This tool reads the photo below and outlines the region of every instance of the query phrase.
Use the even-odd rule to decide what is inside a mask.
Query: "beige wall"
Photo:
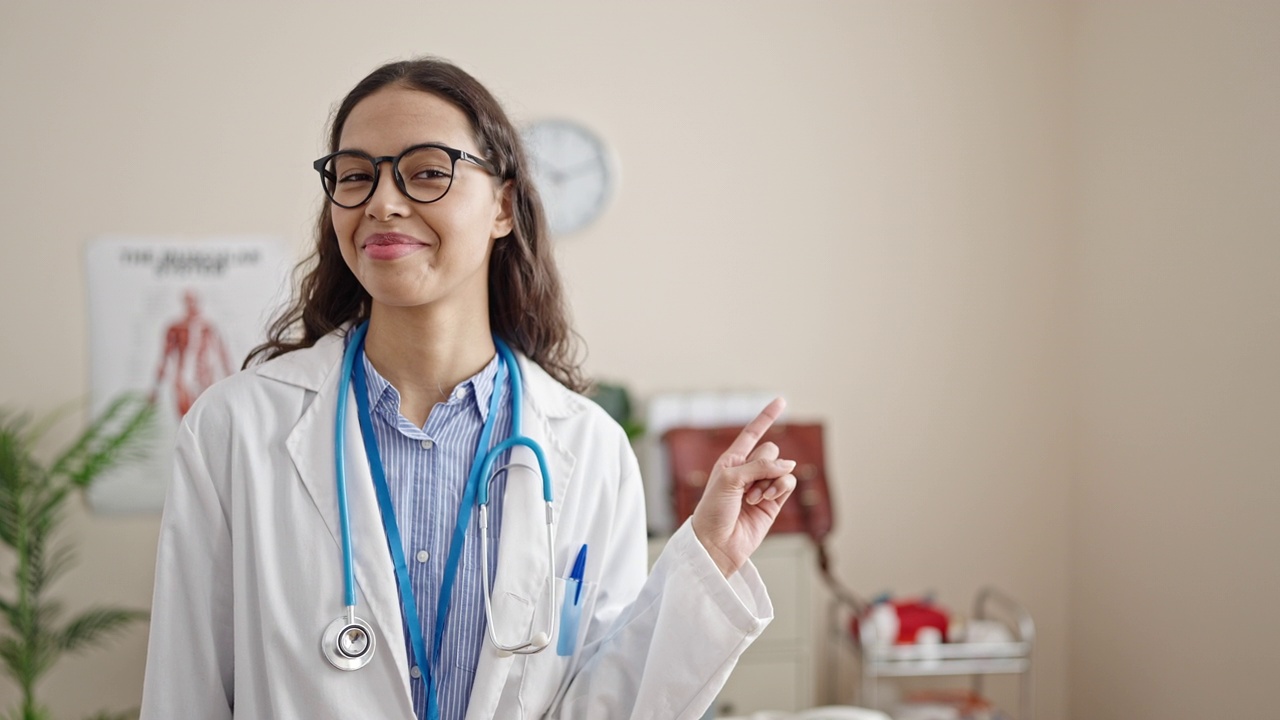
[[[839,571],[864,592],[930,590],[962,610],[979,584],[995,582],[1029,606],[1039,623],[1038,718],[1095,717],[1193,717],[1140,704],[1158,693],[1184,707],[1220,688],[1247,695],[1248,667],[1211,667],[1229,646],[1217,627],[1267,629],[1208,607],[1219,593],[1238,601],[1262,571],[1275,591],[1275,567],[1258,548],[1267,492],[1275,510],[1275,462],[1256,449],[1275,424],[1275,290],[1264,282],[1277,225],[1258,188],[1276,189],[1274,121],[1275,13],[1260,7],[1074,8],[1048,3],[556,3],[459,6],[395,2],[230,4],[5,3],[0,5],[0,153],[9,163],[0,205],[6,223],[0,285],[7,350],[0,357],[0,403],[45,409],[88,392],[83,243],[100,233],[181,234],[274,233],[302,249],[318,195],[309,161],[321,153],[321,128],[331,104],[377,62],[428,51],[458,60],[491,86],[519,119],[568,114],[600,129],[622,161],[623,189],[601,223],[561,243],[560,255],[592,373],[625,380],[641,395],[665,389],[783,388],[796,415],[827,419],[837,494]],[[76,513],[70,531],[82,542],[80,569],[61,586],[68,603],[148,604],[157,517],[103,518]],[[111,647],[62,663],[42,689],[61,716],[138,703],[146,633],[139,627]],[[1184,140],[1195,169],[1173,162],[1162,142]],[[1141,525],[1140,501],[1165,497]],[[1231,154],[1219,155],[1207,130],[1218,129]],[[1265,623],[1260,587],[1247,608]],[[1192,630],[1209,654],[1178,640]],[[12,702],[14,688],[0,683],[0,707]],[[1235,46],[1236,23],[1252,44]]]
[[[1158,8],[1096,2],[1072,13],[1078,179],[1075,224],[1080,436],[1072,507],[1071,690],[1073,717],[1094,719],[1276,718],[1274,675],[1280,668],[1280,625],[1274,608],[1280,593],[1280,522],[1280,279],[1280,5],[1179,3]]]

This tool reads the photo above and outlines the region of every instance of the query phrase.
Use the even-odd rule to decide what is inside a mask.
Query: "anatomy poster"
[[[147,460],[122,467],[90,487],[89,501],[98,512],[159,511],[172,471],[172,448],[178,423],[199,395],[213,383],[237,371],[249,350],[264,340],[267,323],[288,297],[289,268],[282,243],[268,238],[235,237],[194,240],[118,237],[93,240],[87,251],[91,402],[95,415],[124,391],[148,395],[159,407],[157,429]]]

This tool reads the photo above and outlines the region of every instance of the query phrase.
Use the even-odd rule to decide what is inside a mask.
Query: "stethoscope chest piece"
[[[375,637],[370,626],[364,620],[345,614],[332,622],[323,633],[321,649],[327,660],[338,670],[352,671],[365,667],[371,660],[375,651]]]

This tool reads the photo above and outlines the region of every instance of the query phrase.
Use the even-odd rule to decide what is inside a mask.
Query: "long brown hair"
[[[329,139],[329,152],[336,152],[345,122],[356,104],[380,89],[395,85],[432,93],[454,104],[468,116],[481,152],[495,168],[500,180],[511,182],[513,221],[512,233],[496,240],[488,267],[491,331],[533,360],[564,385],[579,392],[587,387],[580,368],[578,337],[571,328],[559,274],[555,264],[542,206],[531,176],[521,138],[496,99],[484,86],[463,70],[443,60],[429,57],[390,63],[375,70],[356,85],[333,114]],[[250,351],[243,367],[316,344],[320,338],[347,323],[368,319],[372,300],[343,260],[331,219],[331,206],[326,200],[315,224],[315,249],[294,271],[301,277],[295,297],[268,327],[268,340]]]

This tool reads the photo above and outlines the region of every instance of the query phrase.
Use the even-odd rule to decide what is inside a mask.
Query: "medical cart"
[[[879,682],[886,678],[937,676],[970,676],[974,693],[981,696],[983,676],[999,674],[1018,676],[1019,711],[1015,720],[1033,720],[1032,653],[1035,635],[1034,623],[1030,614],[1010,597],[989,586],[978,591],[974,604],[973,620],[999,620],[1010,629],[1011,640],[996,642],[965,642],[879,646],[863,645],[847,631],[848,623],[840,623],[840,610],[834,603],[830,615],[833,633],[852,641],[859,668],[857,704],[872,708],[879,707],[877,693]]]

